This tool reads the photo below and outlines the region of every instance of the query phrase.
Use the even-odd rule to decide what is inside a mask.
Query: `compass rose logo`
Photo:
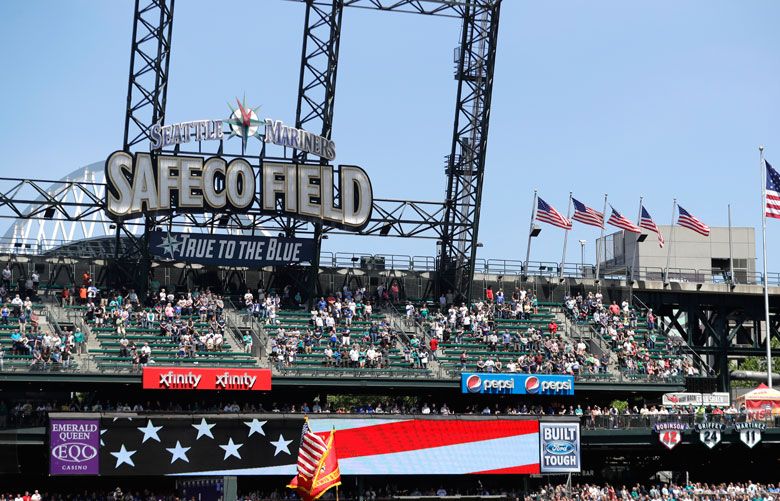
[[[227,121],[231,131],[229,138],[236,136],[241,138],[242,142],[242,155],[245,150],[248,138],[253,137],[260,137],[260,127],[261,123],[256,112],[261,108],[259,106],[253,109],[247,106],[244,98],[243,102],[236,98],[237,109],[228,103],[231,113]]]
[[[170,254],[171,259],[175,259],[175,252],[179,251],[184,242],[179,241],[178,237],[175,236],[168,232],[165,237],[162,238],[162,242],[156,246],[161,249],[163,254]]]

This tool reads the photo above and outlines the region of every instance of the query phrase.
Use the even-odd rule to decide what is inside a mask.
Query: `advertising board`
[[[461,375],[461,387],[462,393],[481,394],[509,394],[570,396],[574,394],[574,376],[564,375],[517,374],[478,373],[464,372]]]
[[[580,423],[540,422],[539,434],[540,450],[540,467],[541,473],[572,473],[581,471],[580,436]]]
[[[271,371],[267,369],[233,368],[161,367],[153,367],[147,366],[143,368],[142,383],[144,389],[167,390],[225,390],[248,391],[267,391],[271,389]]]
[[[54,475],[98,475],[99,469],[100,428],[99,419],[51,419],[49,427],[49,438],[50,450],[49,454],[50,464],[49,474]]]

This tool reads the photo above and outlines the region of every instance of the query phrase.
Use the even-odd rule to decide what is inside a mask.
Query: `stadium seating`
[[[592,328],[594,334],[600,337],[601,345],[607,347],[616,357],[618,366],[624,378],[632,380],[649,379],[672,379],[696,374],[696,370],[688,358],[680,352],[682,338],[665,335],[657,325],[648,321],[648,311],[642,311],[624,301],[622,305],[603,306],[597,294],[590,293],[587,297],[578,296],[564,298],[564,309],[569,317],[576,323],[587,328]]]
[[[149,326],[144,327],[136,320],[128,320],[124,337],[134,345],[138,349],[147,345],[151,350],[148,364],[169,365],[185,365],[235,367],[257,366],[257,358],[250,353],[234,350],[226,336],[221,349],[210,351],[203,349],[195,350],[192,356],[185,356],[179,342],[165,335],[161,335],[161,323],[159,319]],[[120,341],[123,337],[114,326],[97,326],[94,321],[87,322],[91,337],[97,341],[99,348],[92,347],[87,351],[100,370],[114,370],[131,368],[139,365],[133,356],[122,356]],[[177,315],[176,320],[186,321],[193,320],[196,331],[200,333],[209,327],[209,323],[200,321],[199,315]],[[83,311],[87,308],[83,306],[71,306],[66,308]]]
[[[276,315],[275,323],[266,325],[264,329],[268,339],[268,348],[269,362],[279,373],[318,376],[368,376],[409,377],[430,377],[430,371],[422,367],[415,367],[413,363],[414,350],[403,343],[396,333],[390,331],[385,324],[382,328],[385,335],[376,334],[372,343],[370,333],[371,325],[380,326],[387,320],[383,314],[372,314],[370,319],[353,320],[349,327],[344,324],[343,320],[336,325],[336,335],[339,345],[331,346],[330,336],[327,332],[318,338],[314,336],[310,337],[308,353],[305,346],[306,331],[311,329],[311,312],[296,310],[279,310]],[[334,352],[341,350],[345,355],[353,345],[358,348],[359,356],[357,363],[351,363],[346,355],[342,361],[337,354],[329,360],[326,351],[330,345]],[[376,364],[372,365],[365,355],[370,346],[374,346],[378,356]],[[341,337],[348,328],[350,332],[350,342],[349,347],[341,345]],[[381,337],[385,337],[386,355],[381,357],[382,345]]]

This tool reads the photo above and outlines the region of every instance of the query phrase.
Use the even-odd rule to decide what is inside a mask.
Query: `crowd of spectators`
[[[310,312],[307,323],[300,326],[281,325],[275,314],[278,303],[266,298],[265,302],[271,306],[261,309],[261,315],[265,315],[269,336],[268,355],[271,363],[279,370],[293,366],[301,354],[323,353],[323,365],[332,367],[369,368],[385,368],[389,366],[391,352],[397,345],[398,335],[386,320],[372,319],[373,305],[371,301],[365,301],[365,288],[353,290],[345,286],[343,291],[319,299]],[[402,352],[408,367],[426,368],[428,354],[426,348],[420,345],[419,340],[412,336],[408,345],[404,345]],[[246,294],[247,305],[252,300],[250,292]],[[270,308],[273,316],[266,316]],[[359,327],[354,324],[358,321],[362,322]],[[274,331],[272,325],[280,325]]]
[[[516,488],[484,487],[480,481],[474,482],[472,486],[448,485],[430,486],[398,485],[384,484],[380,481],[376,486],[369,483],[358,490],[349,485],[339,487],[339,499],[363,499],[367,500],[394,499],[400,496],[413,497],[437,497],[442,498],[450,496],[473,497],[489,497],[495,499],[509,499],[531,501],[707,501],[774,501],[780,499],[780,486],[749,481],[737,482],[638,483],[631,485],[619,485],[588,483],[568,486],[562,483],[554,485],[550,484],[524,492]],[[164,489],[134,489],[129,486],[124,490],[120,487],[102,492],[94,491],[85,491],[77,494],[41,493],[37,490],[20,493],[0,493],[0,501],[38,501],[43,499],[47,501],[186,501],[193,498],[180,496]],[[292,489],[269,487],[262,490],[246,490],[238,494],[238,501],[278,501],[299,499]],[[327,500],[337,499],[335,489],[331,489],[320,499]]]
[[[780,486],[773,484],[762,484],[749,481],[733,483],[716,483],[654,484],[648,485],[642,484],[614,486],[609,484],[600,485],[596,484],[575,485],[568,487],[562,484],[556,485],[549,485],[525,496],[526,501],[551,501],[586,500],[601,501],[620,500],[643,501],[708,501],[712,500],[745,501],[771,501],[780,499]]]
[[[125,292],[113,290],[104,294],[90,282],[84,310],[84,322],[100,329],[108,328],[116,334],[118,341],[118,356],[130,358],[134,365],[144,365],[153,361],[152,348],[147,340],[138,344],[128,333],[128,327],[139,327],[157,334],[159,340],[177,345],[175,356],[179,358],[194,358],[205,352],[223,351],[225,344],[225,321],[223,313],[225,305],[222,297],[207,290],[202,292],[198,289],[184,293],[176,294],[163,288],[150,294],[142,304],[133,289]]]
[[[619,305],[614,300],[608,307],[602,303],[602,296],[600,292],[589,292],[585,297],[578,293],[575,297],[567,296],[564,300],[567,315],[577,322],[591,325],[609,344],[612,351],[616,353],[619,368],[626,373],[660,377],[691,376],[698,375],[699,371],[687,357],[682,356],[683,338],[675,331],[671,331],[661,343],[655,316],[651,308],[646,313],[644,324],[640,331],[637,311],[625,300]]]
[[[576,342],[565,337],[553,318],[545,326],[534,323],[515,329],[510,325],[502,324],[501,320],[531,320],[538,311],[538,298],[531,292],[518,288],[507,298],[501,289],[495,292],[488,286],[485,300],[474,303],[470,307],[463,303],[456,305],[447,304],[445,295],[441,297],[439,306],[433,312],[426,303],[416,307],[410,302],[406,307],[407,322],[420,322],[430,338],[428,343],[434,357],[454,352],[459,355],[460,370],[465,370],[474,362],[478,371],[491,372],[546,373],[578,375],[585,373],[592,374],[608,372],[609,356],[598,357],[588,352],[586,344],[580,340]],[[482,345],[480,352],[487,351],[487,355],[471,356],[463,343]]]
[[[80,329],[74,328],[60,335],[48,326],[44,328],[34,324],[27,333],[17,329],[10,333],[11,346],[10,355],[30,355],[28,362],[31,368],[44,369],[55,367],[69,368],[76,354],[83,353],[85,342],[85,335]],[[4,368],[5,355],[3,345],[0,345],[0,371]]]

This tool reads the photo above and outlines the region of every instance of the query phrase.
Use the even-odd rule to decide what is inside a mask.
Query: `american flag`
[[[663,248],[665,241],[663,236],[659,229],[652,219],[648,211],[642,206],[641,210],[640,227],[647,229],[656,233],[657,235],[659,247]]]
[[[537,198],[537,206],[536,219],[540,221],[545,222],[554,226],[569,230],[572,228],[572,221],[563,216],[555,209],[540,198]]]
[[[572,203],[573,202],[575,211],[573,217],[574,220],[590,225],[602,228],[604,223],[604,214],[588,207],[577,200],[572,198]]]
[[[680,206],[678,204],[679,215],[677,224],[692,230],[704,236],[709,236],[710,231],[710,227],[705,224]]]
[[[298,474],[306,478],[312,478],[320,461],[327,451],[328,447],[323,438],[322,438],[311,431],[308,424],[308,420],[306,420],[303,425],[301,442],[297,462],[297,470]]]
[[[765,160],[766,170],[766,186],[765,203],[766,217],[780,218],[780,174]]]
[[[612,207],[611,208],[612,212],[607,222],[612,225],[627,231],[635,233],[642,233],[639,227],[628,219],[622,215]]]
[[[313,432],[327,444],[334,428],[333,443],[337,443],[339,470],[346,475],[379,475],[539,474],[540,470],[539,443],[539,422],[535,420],[497,420],[492,415],[471,420],[400,416],[384,418],[311,416],[308,421],[308,432],[301,436],[304,417],[261,414],[255,415],[180,415],[175,417],[152,414],[121,413],[117,414],[89,415],[100,421],[100,432],[94,445],[99,454],[101,475],[120,476],[213,476],[238,475],[299,477],[300,441]],[[335,457],[333,445],[327,458]]]

